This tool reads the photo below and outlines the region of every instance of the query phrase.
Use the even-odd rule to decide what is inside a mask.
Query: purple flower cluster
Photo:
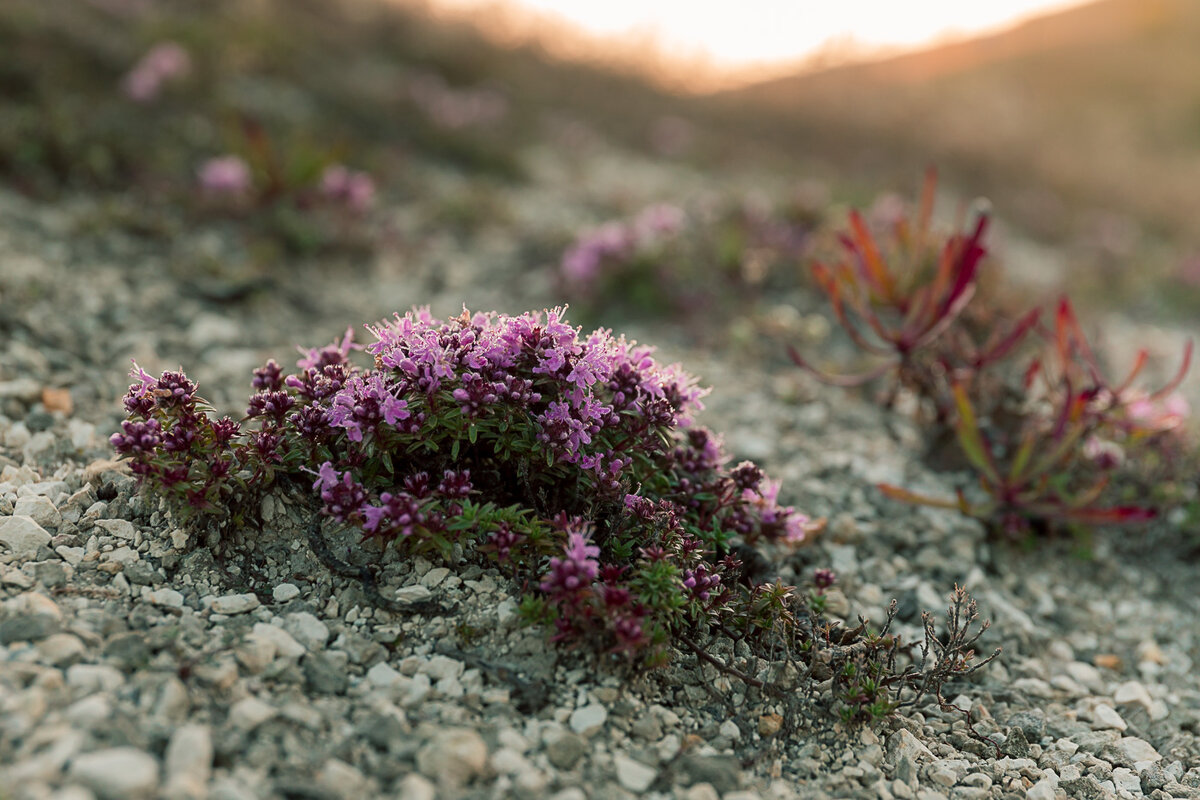
[[[417,552],[434,548],[449,556],[457,544],[471,544],[537,588],[558,640],[602,643],[603,648],[656,660],[667,657],[670,634],[727,612],[740,567],[725,555],[729,536],[797,544],[814,528],[808,518],[776,503],[779,488],[750,463],[727,471],[719,437],[691,423],[705,393],[680,367],[657,364],[651,350],[602,330],[585,337],[564,320],[562,308],[516,316],[468,313],[441,322],[421,308],[369,328],[376,340],[360,349],[349,332],[333,345],[303,351],[291,375],[273,361],[254,371],[244,431],[232,419],[211,420],[185,375],[169,371],[156,378],[137,368],[125,405],[131,416],[112,443],[153,486],[197,510],[212,512],[223,499],[263,489],[277,479],[311,491],[327,516],[360,529],[364,539]],[[362,348],[374,363],[370,369],[355,365],[352,357]]]

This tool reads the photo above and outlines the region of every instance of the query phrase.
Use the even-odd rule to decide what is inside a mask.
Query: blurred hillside
[[[1076,235],[1129,236],[1131,231],[1171,238],[1186,251],[1200,247],[1200,73],[1200,4],[1187,0],[1106,0],[1035,20],[1005,33],[881,61],[770,81],[718,96],[727,109],[748,118],[765,112],[761,133],[800,149],[821,152],[852,171],[885,173],[921,160],[940,164],[957,182],[995,200],[1005,214],[1039,236],[1057,243]]]

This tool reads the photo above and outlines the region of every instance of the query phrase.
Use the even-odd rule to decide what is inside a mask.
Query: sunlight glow
[[[708,3],[691,0],[482,0],[437,0],[437,6],[474,11],[476,20],[483,21],[507,4],[520,16],[532,13],[556,30],[575,30],[618,49],[649,49],[655,59],[692,63],[727,73],[764,72],[764,67],[837,62],[869,54],[894,52],[1004,28],[1034,16],[1082,4],[1085,0],[990,0],[976,3],[959,0],[825,0],[744,0]]]

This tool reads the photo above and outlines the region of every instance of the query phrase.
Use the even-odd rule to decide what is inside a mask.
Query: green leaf
[[[1001,483],[1001,479],[992,459],[990,451],[981,431],[975,410],[966,393],[966,389],[959,383],[954,383],[953,392],[958,415],[955,425],[955,429],[960,446],[972,465],[994,483]]]

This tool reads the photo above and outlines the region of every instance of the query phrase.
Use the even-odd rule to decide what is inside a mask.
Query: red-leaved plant
[[[1134,386],[1149,357],[1140,350],[1128,375],[1117,384],[1107,380],[1068,299],[1059,300],[1052,330],[1040,324],[1042,310],[1034,308],[1006,326],[967,304],[975,297],[988,217],[981,215],[968,234],[956,233],[939,242],[930,230],[935,179],[929,172],[915,225],[901,217],[885,246],[880,246],[857,211],[850,214],[850,229],[840,239],[849,256],[834,268],[815,263],[812,274],[830,300],[835,316],[856,346],[884,361],[861,375],[840,376],[818,371],[793,348],[792,360],[825,382],[850,387],[892,375],[888,404],[904,389],[932,408],[934,442],[949,432],[967,466],[976,473],[983,498],[970,500],[962,489],[954,499],[933,498],[885,483],[879,487],[887,496],[911,502],[955,509],[988,521],[1011,536],[1062,525],[1141,522],[1156,516],[1155,508],[1111,503],[1109,490],[1115,468],[1174,431],[1184,417],[1174,393],[1189,367],[1193,345],[1187,344],[1179,372],[1166,386],[1151,394]],[[1026,367],[1018,369],[1016,355],[1035,350]]]

